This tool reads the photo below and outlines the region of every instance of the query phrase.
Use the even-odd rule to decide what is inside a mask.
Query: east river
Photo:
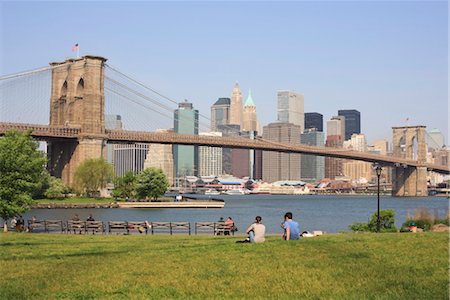
[[[81,219],[86,219],[89,214],[93,214],[95,220],[112,221],[138,221],[145,220],[157,222],[191,222],[191,226],[196,222],[209,222],[218,221],[220,217],[232,217],[241,233],[251,224],[257,214],[262,216],[263,222],[266,226],[267,232],[272,234],[281,233],[280,224],[286,211],[292,211],[294,219],[300,223],[301,230],[319,230],[330,232],[349,231],[348,226],[353,222],[367,222],[371,215],[377,208],[377,196],[342,195],[336,196],[302,195],[246,195],[244,196],[215,196],[225,200],[225,207],[221,209],[35,209],[24,214],[25,221],[35,215],[39,219],[54,219],[67,220],[78,214]],[[416,208],[427,208],[432,215],[437,212],[442,219],[448,212],[449,200],[444,197],[396,198],[388,196],[381,196],[380,205],[382,209],[393,209],[395,213],[395,220],[398,227],[406,220],[407,214],[414,215]]]

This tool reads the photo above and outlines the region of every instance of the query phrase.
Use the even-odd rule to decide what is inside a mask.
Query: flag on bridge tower
[[[76,50],[77,56],[78,59],[79,55],[79,44],[77,43],[73,45],[72,48],[72,52],[75,52]]]

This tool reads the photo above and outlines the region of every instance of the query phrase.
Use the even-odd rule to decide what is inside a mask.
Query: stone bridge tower
[[[49,141],[48,146],[49,168],[51,174],[61,178],[68,186],[73,183],[75,170],[84,159],[102,157],[105,144],[104,107],[104,68],[105,58],[96,56],[86,56],[76,59],[68,59],[63,62],[54,62],[49,64],[53,67],[50,106],[50,126],[80,128],[80,134],[77,141],[71,141],[54,139]]]
[[[417,160],[418,163],[426,164],[426,153],[427,151],[425,137],[426,135],[425,126],[406,126],[404,127],[393,127],[393,155],[399,157],[411,160]],[[407,167],[401,165],[393,167],[393,179],[392,196],[428,196],[427,185],[427,171],[426,167]]]

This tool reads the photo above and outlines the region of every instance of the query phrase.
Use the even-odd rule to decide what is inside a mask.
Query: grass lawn
[[[448,269],[449,265],[448,243],[449,239],[448,233],[401,234],[337,234],[287,242],[282,241],[277,237],[271,237],[263,244],[235,244],[240,237],[141,235],[85,235],[0,233],[0,268],[2,272],[0,284],[0,299],[159,299],[163,298],[222,299],[238,298],[249,299],[424,299],[449,299]]]

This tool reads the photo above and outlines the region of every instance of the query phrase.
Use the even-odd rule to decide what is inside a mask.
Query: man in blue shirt
[[[300,239],[299,230],[299,224],[296,222],[292,220],[292,214],[291,212],[287,212],[284,217],[286,222],[282,223],[282,227],[284,228],[285,232],[284,236],[285,240],[298,240]]]

